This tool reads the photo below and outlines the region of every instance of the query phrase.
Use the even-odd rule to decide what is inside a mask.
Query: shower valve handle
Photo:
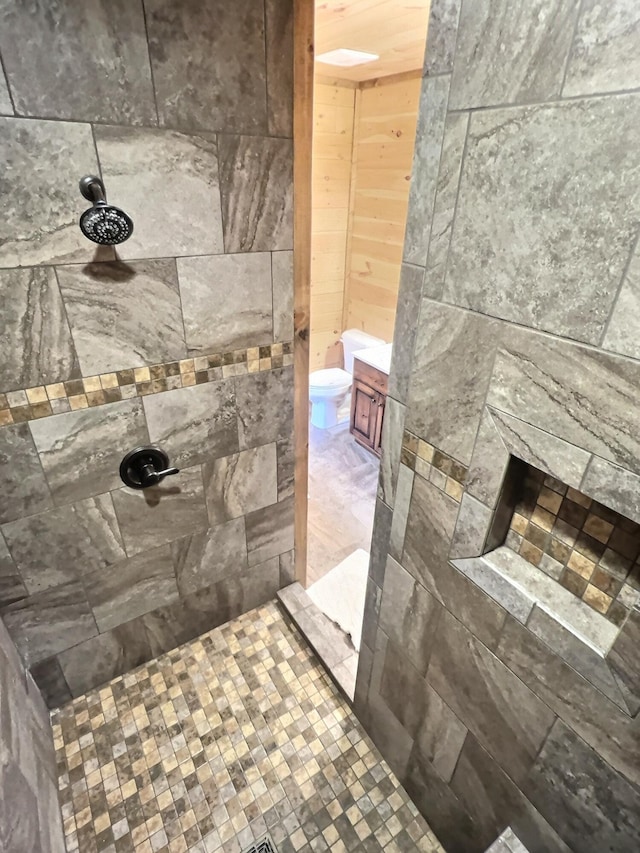
[[[125,455],[120,466],[120,476],[124,483],[131,488],[138,489],[145,489],[159,484],[165,477],[179,473],[179,469],[175,467],[169,467],[169,459],[167,455],[162,449],[152,446],[137,447]]]

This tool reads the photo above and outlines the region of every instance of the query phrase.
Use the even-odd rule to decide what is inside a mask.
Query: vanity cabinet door
[[[381,410],[380,403],[384,398],[369,386],[356,379],[353,383],[352,392],[351,421],[351,432],[359,443],[379,453],[379,446],[381,427],[378,422]]]

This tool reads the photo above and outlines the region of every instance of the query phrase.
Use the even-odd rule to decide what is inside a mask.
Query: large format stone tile
[[[216,582],[236,575],[247,570],[247,550],[244,516],[214,526],[173,543],[171,549],[179,590],[183,597],[210,586]]]
[[[611,98],[557,103],[543,106],[485,111],[471,117],[443,297],[447,302],[589,343],[598,343],[609,315],[631,249],[640,208],[640,168],[634,155],[634,139],[640,119],[640,95],[627,95]],[[577,179],[588,172],[589,182]]]
[[[290,366],[273,370],[236,377],[235,382],[240,448],[245,449],[270,442],[289,439],[293,428],[293,370]]]
[[[0,115],[13,115],[14,111],[4,73],[0,63]]]
[[[450,109],[462,109],[473,107],[554,99],[559,95],[579,7],[579,0],[532,0],[525,15],[508,0],[477,0],[472,4],[463,4],[459,21],[454,64]]]
[[[134,399],[61,414],[31,422],[30,427],[51,491],[57,504],[62,504],[108,491],[120,486],[119,466],[124,455],[136,446],[148,444],[148,435],[140,399]]]
[[[175,361],[187,357],[175,260],[162,259],[129,263],[118,262],[58,267],[57,274],[73,337],[84,375],[104,373],[161,362]]]
[[[2,619],[26,665],[36,663],[97,634],[98,630],[83,587],[78,581],[59,587],[55,587],[11,605],[1,612]]]
[[[29,672],[49,709],[60,707],[73,698],[61,668],[58,657],[55,656],[35,664],[30,668]]]
[[[119,258],[129,259],[222,253],[223,249],[222,224],[218,181],[217,150],[214,137],[150,129],[98,126],[95,130],[96,142],[109,200],[126,211],[134,221],[134,234],[118,248]]]
[[[457,30],[461,4],[461,0],[433,0],[430,5],[424,68],[424,76],[446,73],[452,71],[456,45]]]
[[[386,645],[384,661],[382,668],[379,691],[381,697],[411,738],[414,739],[424,719],[427,700],[427,684],[421,675],[404,655],[402,650],[390,640]]]
[[[0,48],[17,112],[22,115],[128,124],[156,124],[156,117],[142,5],[121,0],[68,0],[62,5],[34,5],[28,12],[6,1],[0,7]]]
[[[394,332],[390,375],[388,388],[389,398],[404,404],[407,398],[416,338],[422,295],[424,268],[402,262],[401,267]]]
[[[635,249],[632,255],[619,293],[616,300],[602,345],[604,349],[609,350],[640,359],[640,331],[638,317],[638,312],[640,308],[640,247],[637,242]]]
[[[406,428],[428,441],[464,464],[469,463],[489,381],[497,343],[499,324],[486,318],[443,305],[425,301],[421,311],[409,389]],[[471,351],[474,355],[473,359],[468,358]]]
[[[383,586],[387,558],[388,554],[391,528],[393,520],[393,511],[381,500],[377,498],[375,507],[373,528],[370,552],[369,576],[379,587]]]
[[[632,611],[620,632],[608,656],[607,661],[626,699],[627,704],[633,714],[637,714],[640,709],[640,659],[638,652],[640,637],[640,608]]]
[[[510,455],[495,424],[490,412],[485,408],[479,426],[466,480],[466,492],[484,503],[488,507],[495,507],[499,496]]]
[[[412,498],[409,510],[404,546],[403,563],[415,578],[430,589],[429,580],[433,572],[437,572],[439,566],[446,562],[458,512],[458,503],[431,484],[420,477],[415,477]]]
[[[33,788],[27,780],[19,765],[17,758],[3,751],[3,762],[2,797],[0,801],[0,840],[5,850],[24,851],[40,851],[40,829],[38,815],[38,800]]]
[[[178,590],[169,546],[165,545],[155,549],[146,551],[112,566],[108,572],[95,572],[84,579],[88,598],[100,631],[107,631],[133,619],[158,607],[169,605],[178,600]],[[70,647],[76,643],[70,643],[65,647]]]
[[[611,509],[640,523],[640,476],[626,469],[613,464],[594,455],[588,465],[581,486],[583,492]]]
[[[640,87],[640,52],[638,48],[639,27],[636,0],[610,0],[606,4],[595,0],[587,0],[581,4],[581,12],[567,69],[563,95],[567,96],[609,92]]]
[[[271,253],[273,313],[273,341],[278,342],[285,342],[292,341],[294,336],[294,290],[293,251],[280,251]]]
[[[516,783],[521,783],[529,770],[555,718],[553,712],[532,692],[496,657],[452,616],[445,611],[440,623],[439,640],[431,657],[427,674],[428,681],[457,716]]]
[[[127,554],[130,556],[196,533],[206,528],[208,523],[200,465],[193,468],[182,469],[179,474],[166,479],[157,486],[141,490],[122,488],[112,493],[113,501]]]
[[[218,1],[208,3],[192,0],[176,4],[168,0],[145,0],[151,62],[161,124],[183,130],[215,130],[236,133],[267,133],[267,117],[264,8],[250,0],[240,0],[232,5]]]
[[[400,469],[398,475],[394,509],[389,542],[389,552],[395,559],[400,560],[403,552],[406,529],[412,496],[415,475],[413,470],[404,465],[400,465]]]
[[[291,137],[293,133],[293,4],[292,0],[265,0],[266,22],[266,52],[268,131],[270,135]]]
[[[144,405],[151,441],[161,446],[169,455],[171,464],[179,466],[189,466],[238,451],[238,434],[233,380],[211,382],[144,397]]]
[[[422,720],[416,734],[416,745],[424,757],[429,760],[440,777],[445,781],[450,781],[455,769],[468,732],[466,728],[431,686],[427,684]]]
[[[627,853],[640,847],[640,792],[616,773],[592,750],[559,720],[554,727],[530,773],[524,791],[535,806],[558,830],[571,849],[587,853],[599,853],[605,849],[614,853]]]
[[[292,497],[255,511],[246,515],[246,527],[248,558],[250,567],[265,562],[271,558],[291,550],[294,544],[294,501]]]
[[[12,556],[28,591],[32,595],[49,588],[76,580],[82,575],[100,569],[106,570],[108,566],[124,558],[125,554],[110,494],[92,497],[73,505],[62,507],[2,525],[2,531]]]
[[[97,174],[98,167],[90,124],[67,123],[0,118],[0,158],[4,165],[4,186],[0,208],[0,267],[26,266],[67,261],[88,261],[93,257],[95,246],[83,236],[78,226],[78,217],[87,204],[78,193],[78,180],[83,174]]]
[[[293,249],[293,149],[291,140],[252,136],[234,136],[220,135],[218,140],[220,179],[224,228],[224,244],[226,252],[253,252],[287,250]]]
[[[77,359],[55,274],[52,269],[28,269],[0,270],[0,313],[5,335],[5,344],[0,369],[0,387],[6,391],[62,381],[79,376]]]
[[[392,509],[394,504],[400,466],[400,461],[406,411],[406,407],[391,397],[387,397],[385,406],[382,439],[382,452],[380,466],[379,497]]]
[[[27,596],[27,591],[22,579],[6,545],[4,538],[0,534],[0,608],[15,602]]]
[[[293,495],[295,488],[295,437],[293,433],[293,425],[291,425],[290,431],[288,437],[280,439],[276,442],[277,454],[277,471],[278,493],[278,500],[282,500]]]
[[[481,555],[485,549],[485,544],[493,516],[493,512],[478,500],[466,492],[462,499],[454,532],[451,543],[450,558],[461,558]]]
[[[269,344],[273,338],[271,264],[270,253],[236,254],[178,259],[178,268],[187,346],[191,356]]]
[[[0,431],[0,523],[43,511],[51,507],[53,503],[39,458],[27,424],[17,424],[3,427]]]
[[[207,462],[203,467],[203,476],[209,521],[213,525],[232,519],[277,502],[278,496],[276,444],[271,443]]]

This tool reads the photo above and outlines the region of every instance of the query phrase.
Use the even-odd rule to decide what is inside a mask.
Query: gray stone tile
[[[164,546],[150,550],[116,564],[108,572],[97,572],[87,576],[85,580],[85,589],[98,626],[101,632],[107,631],[146,613],[160,606],[170,604],[178,600],[178,591],[169,546]],[[67,643],[67,648],[76,643]]]
[[[394,510],[389,543],[389,552],[395,559],[400,560],[402,555],[411,500],[415,475],[411,469],[401,464],[398,476]]]
[[[581,491],[614,510],[640,523],[640,476],[626,469],[615,465],[597,456],[592,456],[581,484]]]
[[[280,502],[255,511],[246,515],[246,526],[247,544],[249,565],[253,566],[292,549],[294,542],[294,502],[292,497]]]
[[[55,274],[52,269],[27,269],[0,270],[0,314],[5,332],[6,344],[0,369],[0,387],[6,391],[62,381],[79,376],[79,369],[75,350]]]
[[[370,554],[369,576],[378,586],[383,587],[386,562],[389,548],[390,533],[393,519],[393,512],[384,502],[378,499],[376,502]]]
[[[273,316],[273,341],[278,342],[285,342],[292,341],[294,337],[294,293],[293,270],[293,252],[287,251],[280,251],[271,253]]]
[[[632,222],[639,212],[639,174],[631,153],[635,131],[640,119],[640,96],[626,95],[621,97],[479,112],[471,118],[444,293],[445,301],[524,325],[590,343],[599,342],[615,298],[635,235]],[[588,171],[591,177],[588,184],[575,184],[575,175]],[[530,281],[526,290],[512,286],[514,281]],[[519,240],[526,242],[526,252],[513,251]],[[573,225],[570,239],[564,227],[569,220]],[[474,78],[481,79],[474,64]],[[523,161],[522,150],[531,152]]]
[[[118,257],[127,259],[221,253],[223,249],[222,223],[219,193],[216,143],[214,137],[193,135],[151,129],[96,126],[95,133],[98,152],[110,199],[133,218],[135,230],[130,239],[118,247]]]
[[[0,115],[6,115],[10,116],[14,114],[14,111],[5,77],[4,71],[0,62]]]
[[[130,263],[117,262],[57,267],[57,273],[67,315],[84,376],[187,358],[175,261],[171,258]]]
[[[587,0],[582,6],[563,89],[564,96],[601,93],[640,87],[640,60],[638,50],[638,24],[637,7],[634,0],[612,0],[604,5],[593,0]]]
[[[559,720],[554,727],[529,776],[524,791],[536,808],[553,824],[558,826],[564,840],[575,850],[593,851],[607,849],[614,853],[624,853],[637,848],[640,843],[640,795],[637,790],[618,775],[592,750]]]
[[[451,498],[437,488],[420,477],[415,477],[413,493],[408,516],[403,557],[403,564],[415,578],[432,591],[429,581],[433,572],[437,572],[439,566],[446,562],[458,512],[458,504]]]
[[[6,606],[27,596],[27,592],[22,579],[7,547],[4,538],[0,534],[0,607]]]
[[[490,596],[521,623],[526,623],[535,605],[535,598],[530,592],[522,588],[501,572],[490,556],[486,558],[475,557],[455,560],[454,564],[457,569]]]
[[[403,261],[425,267],[427,259],[429,237],[437,185],[438,164],[440,160],[450,82],[449,75],[423,79],[419,105],[411,184],[409,194],[409,202],[403,254]]]
[[[367,702],[373,662],[373,653],[368,646],[362,643],[360,649],[358,659],[358,666],[353,708],[356,715],[366,729],[367,706]]]
[[[497,503],[510,455],[495,424],[490,412],[486,408],[482,415],[468,471],[466,482],[466,492],[476,498],[487,506],[493,508]]]
[[[423,268],[402,262],[401,267],[392,353],[391,366],[388,388],[388,400],[393,399],[406,404],[417,330],[417,320],[419,316],[422,298]]]
[[[285,588],[278,591],[277,597],[286,610],[291,616],[295,616],[300,612],[311,606],[314,603],[300,583],[295,582]]]
[[[240,449],[244,449],[280,440],[288,440],[292,434],[293,416],[293,371],[291,366],[268,371],[236,377],[235,381]]]
[[[226,253],[289,250],[293,249],[293,155],[292,142],[287,139],[252,136],[234,136],[220,135],[218,139],[220,182],[224,228],[224,244]]]
[[[396,489],[400,467],[400,462],[406,407],[388,395],[385,406],[382,439],[382,451],[380,463],[379,497],[390,507],[394,507]]]
[[[350,658],[355,651],[348,635],[343,632],[336,623],[330,620],[318,607],[311,603],[309,607],[299,611],[292,617],[302,633],[327,669],[332,672],[342,662]]]
[[[22,9],[4,3],[0,43],[4,65],[18,113],[22,115],[128,124],[156,123],[156,116],[146,40],[144,16],[141,4],[118,0],[111,2],[104,0],[72,0],[62,6],[36,6],[26,15]]]
[[[353,701],[355,694],[355,688],[356,684],[359,659],[358,653],[354,651],[349,657],[342,661],[332,668],[331,673],[332,678],[349,701]]]
[[[134,399],[70,412],[30,422],[30,429],[55,501],[59,504],[106,492],[120,485],[119,466],[124,455],[135,446],[148,444],[148,436],[140,399]]]
[[[373,648],[375,644],[382,600],[382,590],[371,577],[368,577],[366,586],[362,630],[361,638],[363,643],[368,645]]]
[[[57,708],[71,700],[72,696],[60,665],[58,657],[54,657],[38,663],[31,667],[30,672],[48,708]]]
[[[273,336],[271,266],[270,253],[236,254],[178,259],[178,269],[187,345],[190,357],[254,346],[270,344]]]
[[[284,554],[279,555],[280,577],[280,586],[282,587],[293,583],[296,581],[295,560],[295,551],[292,550]]]
[[[637,242],[635,250],[632,254],[622,285],[613,309],[602,345],[606,349],[636,358],[640,358],[639,330],[637,318],[640,305],[640,248]]]
[[[478,500],[465,492],[462,498],[456,524],[451,543],[450,558],[457,558],[477,556],[481,555],[485,549],[485,544],[493,516],[492,511]]]
[[[276,444],[272,443],[206,462],[202,468],[209,521],[213,525],[241,516],[253,511],[277,503],[278,497]]]
[[[60,665],[65,678],[74,697],[78,697],[149,660],[152,656],[151,647],[141,620],[133,620],[79,644],[59,654]]]
[[[265,4],[266,22],[266,56],[268,129],[269,135],[291,137],[293,133],[293,4],[292,0],[268,0]]]
[[[69,261],[87,262],[93,258],[95,247],[82,234],[78,226],[78,217],[86,205],[78,191],[78,176],[98,173],[98,168],[90,125],[65,122],[38,121],[0,117],[0,157],[5,166],[5,186],[0,227],[0,267],[26,266]],[[41,176],[38,182],[31,180],[34,174]]]
[[[27,424],[16,424],[3,427],[0,431],[0,522],[7,522],[17,518],[46,510],[53,505],[48,486]]]
[[[25,664],[29,666],[36,663],[97,634],[97,628],[82,585],[78,581],[59,587],[55,587],[37,595],[31,596],[4,609],[1,614],[3,620]]]
[[[425,715],[428,687],[423,677],[404,655],[402,650],[390,640],[386,645],[384,661],[381,674],[380,687],[380,695],[386,704],[411,738],[415,740]]]
[[[451,72],[453,65],[456,46],[456,40],[461,0],[434,0],[430,5],[425,57],[423,73],[427,76]]]
[[[445,611],[440,623],[438,643],[431,657],[427,674],[428,681],[452,710],[516,783],[522,782],[531,767],[555,717],[548,707],[458,621]],[[474,696],[473,704],[468,702],[468,696]]]
[[[218,2],[205,4],[192,0],[177,5],[167,0],[145,0],[151,62],[161,124],[185,130],[223,130],[234,133],[267,133],[267,119],[264,6],[247,0],[240,0],[232,6]]]
[[[84,501],[11,522],[2,526],[2,531],[12,556],[29,593],[33,595],[49,588],[77,580],[82,575],[105,568],[126,557],[110,494],[104,494]]]
[[[459,22],[454,65],[450,109],[461,109],[480,106],[547,100],[557,97],[560,93],[579,6],[578,0],[533,0],[526,15],[520,15],[518,9],[506,0],[479,0],[471,5],[463,5]]]
[[[450,781],[457,763],[467,735],[467,729],[435,691],[427,684],[426,699],[423,712],[424,716],[416,735],[416,745],[424,757],[429,760],[440,777],[446,782]]]
[[[638,653],[640,634],[640,609],[634,609],[630,614],[620,632],[607,658],[607,662],[626,700],[628,706],[632,714],[636,715],[640,709],[640,660]]]
[[[113,501],[127,555],[131,556],[204,530],[208,524],[201,468],[197,467],[184,469],[174,477],[165,480],[157,486],[141,490],[122,488],[112,493]]]
[[[183,597],[210,586],[216,582],[247,570],[247,555],[245,525],[245,519],[241,517],[217,525],[174,542],[171,547],[179,591]]]
[[[379,624],[387,635],[408,658],[419,673],[425,675],[433,648],[442,605],[419,584],[390,556],[386,567]]]
[[[293,495],[295,488],[295,438],[292,427],[288,437],[280,440],[276,442],[277,454],[277,470],[278,492],[278,500],[282,500]]]
[[[202,384],[144,397],[144,405],[151,442],[160,445],[169,455],[171,464],[179,466],[191,466],[221,456],[225,456],[238,451],[238,433],[233,379]]]
[[[447,306],[425,301],[421,311],[409,392],[406,428],[466,465],[470,460],[489,382],[499,334],[498,323],[479,316]],[[474,352],[474,359],[469,359],[469,352]]]
[[[11,756],[3,756],[3,777],[12,781],[8,785],[3,778],[3,795],[0,801],[0,824],[2,828],[1,840],[6,850],[23,851],[40,851],[40,828],[37,816],[38,808],[38,801],[35,793],[27,781],[15,759]]]

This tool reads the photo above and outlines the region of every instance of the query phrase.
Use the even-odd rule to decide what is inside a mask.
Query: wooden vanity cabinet
[[[350,430],[357,442],[372,451],[379,456],[381,451],[382,430],[388,383],[388,376],[383,372],[355,358],[354,363],[352,391]]]

